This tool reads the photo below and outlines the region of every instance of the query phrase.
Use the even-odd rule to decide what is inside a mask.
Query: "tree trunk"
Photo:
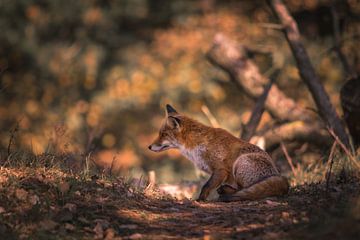
[[[355,147],[360,147],[360,78],[354,78],[345,83],[341,90],[340,95],[341,102],[344,114],[344,119],[346,122]]]
[[[254,135],[259,124],[263,113],[265,109],[264,106],[270,90],[275,80],[271,78],[271,82],[265,87],[264,91],[260,97],[258,98],[256,103],[254,107],[250,118],[246,125],[243,126],[240,138],[245,141],[249,141],[253,135]]]
[[[273,11],[283,26],[284,33],[292,51],[298,67],[301,77],[309,89],[318,108],[320,115],[325,123],[331,128],[348,149],[350,147],[348,137],[339,117],[330,101],[329,97],[315,72],[308,55],[301,41],[301,37],[298,28],[297,24],[288,11],[286,7],[281,0],[271,0],[270,5]]]

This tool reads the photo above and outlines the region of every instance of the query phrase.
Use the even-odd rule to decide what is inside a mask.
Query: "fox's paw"
[[[218,198],[218,201],[221,202],[229,202],[233,201],[232,196],[228,194],[222,194],[224,195],[220,195]]]
[[[217,189],[217,193],[220,195],[227,195],[232,194],[238,191],[237,189],[229,185],[226,184],[221,186]]]
[[[194,201],[199,202],[204,202],[207,200],[205,198],[199,197]]]

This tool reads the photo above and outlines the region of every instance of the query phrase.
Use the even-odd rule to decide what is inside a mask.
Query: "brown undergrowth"
[[[199,203],[186,199],[178,200],[157,190],[145,189],[144,185],[130,179],[94,174],[69,173],[54,167],[9,167],[0,168],[0,236],[10,239],[177,239],[181,238],[194,239],[317,239],[325,238],[334,239],[355,239],[359,237],[360,202],[358,181],[352,178],[343,179],[339,174],[333,177],[328,189],[325,183],[308,184],[292,187],[288,195],[281,198],[271,198],[259,201],[229,203],[213,202]]]

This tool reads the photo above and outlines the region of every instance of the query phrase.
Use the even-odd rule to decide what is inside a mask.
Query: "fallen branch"
[[[214,43],[211,49],[208,51],[207,56],[208,60],[214,65],[222,69],[229,74],[234,83],[239,87],[244,90],[245,94],[255,100],[259,98],[264,91],[265,86],[271,81],[260,72],[258,66],[248,57],[246,47],[235,42],[221,34],[217,34],[214,39]],[[265,108],[271,115],[280,120],[286,121],[303,120],[311,120],[312,118],[310,113],[296,104],[294,100],[288,97],[274,84],[269,93],[265,103]]]
[[[320,114],[324,122],[333,129],[336,134],[347,147],[351,147],[347,135],[339,117],[330,101],[329,97],[315,72],[301,39],[297,24],[288,11],[286,7],[281,0],[269,0],[272,10],[284,27],[284,33],[291,49],[297,64],[301,77],[309,89],[316,104]]]
[[[279,126],[271,129],[260,135],[265,136],[266,142],[266,149],[271,149],[275,146],[278,146],[282,141],[287,142],[287,141],[292,142],[292,141],[309,142],[314,144],[322,148],[326,147],[330,147],[332,143],[326,131],[327,130],[321,130],[320,126],[316,124],[307,124],[301,121],[296,121],[294,122],[286,123]]]

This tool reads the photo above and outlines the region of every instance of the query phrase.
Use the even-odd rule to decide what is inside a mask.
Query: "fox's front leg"
[[[198,201],[205,201],[208,196],[212,190],[220,186],[227,176],[227,172],[224,170],[217,170],[217,171],[213,173],[209,179],[202,188],[199,196],[197,200]]]

